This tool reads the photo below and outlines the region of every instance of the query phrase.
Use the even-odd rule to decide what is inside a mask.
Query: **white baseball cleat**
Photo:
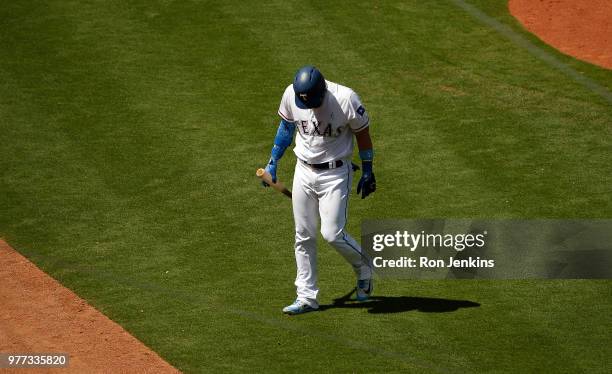
[[[283,313],[291,315],[293,315],[305,313],[313,311],[316,311],[319,307],[315,308],[304,302],[296,299],[293,304],[287,306],[283,308]]]
[[[364,301],[368,300],[373,290],[373,279],[365,279],[363,280],[358,280],[356,290],[356,297],[357,301]]]

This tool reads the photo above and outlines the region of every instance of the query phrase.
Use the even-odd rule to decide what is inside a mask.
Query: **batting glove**
[[[376,182],[375,177],[372,170],[372,162],[362,162],[363,172],[360,180],[357,187],[357,194],[361,194],[363,199],[372,193],[376,191]]]
[[[271,175],[272,179],[272,180],[275,184],[277,180],[276,172],[277,168],[277,162],[279,161],[272,159],[274,158],[270,158],[270,159],[266,167],[265,166],[265,171],[269,173]],[[262,185],[265,187],[269,187],[270,186],[266,182],[262,181]]]

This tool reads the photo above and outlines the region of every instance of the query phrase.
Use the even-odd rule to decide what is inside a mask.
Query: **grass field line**
[[[56,270],[73,271],[88,275],[100,281],[111,281],[116,284],[120,281],[124,285],[167,297],[183,303],[204,306],[211,310],[220,311],[269,326],[309,336],[344,346],[348,348],[401,361],[403,363],[416,369],[425,369],[429,372],[446,373],[460,373],[464,372],[457,369],[446,369],[422,360],[406,357],[404,353],[368,346],[367,342],[359,341],[328,333],[315,331],[291,323],[290,318],[301,318],[282,316],[283,319],[273,318],[257,313],[225,305],[216,300],[201,294],[194,294],[176,289],[168,288],[152,282],[141,281],[124,273],[120,273],[105,269],[57,258],[38,252],[28,251],[26,258],[36,258],[35,263],[39,263],[43,260]],[[24,256],[27,254],[19,252]]]
[[[605,87],[578,72],[549,53],[534,44],[508,26],[486,14],[475,6],[463,0],[449,0],[454,4],[462,9],[469,14],[494,30],[518,46],[526,50],[539,59],[546,63],[550,66],[560,71],[575,81],[612,104],[612,93]]]

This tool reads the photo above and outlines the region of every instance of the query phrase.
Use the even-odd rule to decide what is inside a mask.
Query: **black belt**
[[[309,166],[315,169],[329,169],[338,168],[342,166],[344,164],[342,160],[331,161],[329,162],[317,164],[311,164],[305,161],[300,159],[300,161]]]

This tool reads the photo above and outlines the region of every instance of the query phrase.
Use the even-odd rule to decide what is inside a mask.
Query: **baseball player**
[[[322,237],[336,249],[354,269],[357,277],[356,298],[360,301],[367,300],[373,289],[371,267],[360,246],[345,230],[353,171],[351,162],[354,145],[353,137],[357,140],[363,172],[357,188],[363,199],[376,189],[375,177],[372,170],[373,148],[369,132],[369,117],[357,94],[349,88],[326,80],[318,69],[312,66],[304,66],[296,73],[293,84],[288,86],[283,95],[278,112],[281,118],[269,161],[266,168],[275,183],[278,163],[285,151],[292,143],[295,131],[297,134],[294,152],[297,157],[293,182],[292,202],[295,225],[295,253],[297,272],[295,283],[297,290],[297,298],[294,303],[285,307],[282,312],[289,314],[298,314],[318,310],[318,299],[316,251],[317,226],[320,219]]]

